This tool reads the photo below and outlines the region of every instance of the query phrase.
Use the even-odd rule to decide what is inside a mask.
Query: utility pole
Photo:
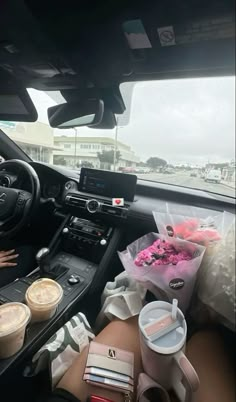
[[[77,148],[76,150],[77,146],[77,128],[73,128],[74,132],[75,130],[75,134],[74,149],[74,168],[76,168],[76,164],[77,152]]]
[[[118,130],[118,116],[116,119],[115,135],[115,142],[114,153],[113,166],[113,170],[116,171],[117,157],[117,146]]]

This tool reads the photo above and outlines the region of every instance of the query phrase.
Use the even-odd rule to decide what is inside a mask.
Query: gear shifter
[[[41,277],[45,277],[53,279],[57,279],[66,273],[69,269],[61,264],[58,264],[58,263],[54,265],[50,263],[50,249],[45,247],[45,248],[40,249],[36,255],[36,259],[38,263],[39,267],[40,275]]]
[[[50,261],[49,263],[50,258],[49,256],[50,252],[49,248],[43,247],[45,248],[40,249],[36,255],[36,259],[39,266],[40,274],[43,278],[43,276],[48,276],[50,272]]]

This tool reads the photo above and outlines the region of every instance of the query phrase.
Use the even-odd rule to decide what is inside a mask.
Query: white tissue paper
[[[96,331],[100,330],[107,322],[115,318],[118,318],[122,320],[125,320],[139,314],[142,308],[146,293],[146,289],[141,285],[133,279],[124,271],[116,277],[115,276],[114,282],[107,282],[102,295],[101,298],[102,307],[96,321]]]

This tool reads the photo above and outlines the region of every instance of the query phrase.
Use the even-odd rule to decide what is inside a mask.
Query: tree
[[[114,163],[114,150],[108,151],[103,150],[102,153],[98,153],[98,158],[101,164],[102,163],[106,163],[110,165]],[[119,150],[117,150],[116,153],[116,162],[118,162],[120,160],[121,156],[121,154]]]
[[[159,167],[163,167],[167,165],[167,161],[165,161],[165,160],[158,157],[150,157],[147,161],[146,163],[150,168],[155,170],[156,169]]]

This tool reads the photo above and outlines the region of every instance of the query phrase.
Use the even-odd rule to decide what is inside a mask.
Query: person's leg
[[[109,324],[95,339],[97,342],[133,352],[135,361],[134,367],[135,377],[135,389],[137,386],[137,379],[139,374],[142,370],[140,349],[139,342],[138,324],[137,317],[135,317],[126,321],[114,321]],[[83,379],[82,380],[86,362],[88,348],[86,348],[76,360],[65,374],[57,386],[58,388],[62,388],[70,392],[83,402],[84,402],[89,394],[94,394],[106,397],[117,402],[123,402],[124,399],[120,393],[103,389],[99,387],[89,386]]]
[[[202,331],[195,334],[188,343],[186,353],[188,358],[198,374],[200,381],[200,387],[195,396],[194,402],[235,402],[235,373],[230,361],[221,336],[215,331]]]

